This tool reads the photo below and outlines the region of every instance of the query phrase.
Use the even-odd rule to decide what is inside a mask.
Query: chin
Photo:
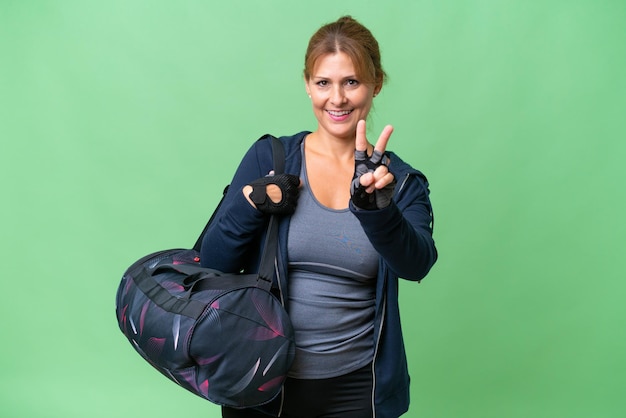
[[[344,123],[324,124],[320,124],[320,127],[329,134],[338,138],[355,137],[356,133],[356,123],[348,122],[342,122]]]
[[[354,129],[327,129],[327,132],[331,135],[337,138],[347,138],[354,139],[356,135],[356,127],[352,128]]]

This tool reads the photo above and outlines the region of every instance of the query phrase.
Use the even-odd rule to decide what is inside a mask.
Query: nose
[[[331,98],[331,103],[334,105],[340,105],[346,102],[346,98],[344,90],[342,85],[335,85],[333,88]]]

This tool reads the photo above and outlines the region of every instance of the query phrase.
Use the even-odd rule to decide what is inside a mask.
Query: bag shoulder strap
[[[274,275],[274,265],[278,248],[278,216],[272,215],[269,220],[265,241],[261,255],[261,259],[259,267],[257,286],[258,287],[270,292]],[[272,144],[274,175],[283,174],[285,169],[285,152],[281,141],[277,138],[267,134],[265,137],[271,137]]]
[[[281,141],[277,138],[270,134],[265,134],[257,140],[270,139],[272,145],[273,161],[274,170],[275,174],[283,174],[285,167],[285,152]],[[200,252],[201,247],[204,236],[209,227],[220,208],[228,191],[230,185],[227,185],[224,189],[221,199],[196,241],[192,249],[196,251]]]
[[[274,264],[276,257],[278,245],[278,220],[276,216],[271,216],[269,222],[264,245],[262,250],[258,274],[257,287],[270,291],[274,275]],[[282,142],[277,138],[267,133],[258,140],[269,139],[271,142],[272,148],[274,175],[284,173],[285,167],[285,151]],[[217,207],[210,218],[196,242],[193,249],[199,252],[201,247],[203,238],[208,228],[222,204],[229,186],[224,189],[224,193]]]

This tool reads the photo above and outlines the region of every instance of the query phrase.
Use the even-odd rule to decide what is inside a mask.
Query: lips
[[[340,111],[334,110],[326,110],[327,114],[331,117],[332,120],[337,121],[342,121],[348,118],[348,117],[352,112],[354,110],[344,110]]]

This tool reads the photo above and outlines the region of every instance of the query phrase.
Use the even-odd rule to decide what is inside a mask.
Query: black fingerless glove
[[[363,185],[360,184],[360,177],[364,174],[370,172],[374,172],[379,166],[388,164],[389,158],[376,149],[370,158],[367,157],[366,151],[355,150],[355,173],[351,185],[351,199],[353,203],[357,208],[365,210],[371,210],[382,209],[388,206],[391,202],[396,183],[395,178],[392,182],[381,189],[377,189],[372,193],[368,193]]]
[[[256,206],[258,210],[266,214],[275,215],[290,215],[295,211],[299,190],[300,180],[298,176],[287,174],[279,174],[260,178],[250,183],[250,185],[253,189],[249,196],[252,201]],[[276,203],[271,200],[267,194],[266,188],[268,184],[273,184],[279,187],[281,191],[282,197],[280,201]]]

